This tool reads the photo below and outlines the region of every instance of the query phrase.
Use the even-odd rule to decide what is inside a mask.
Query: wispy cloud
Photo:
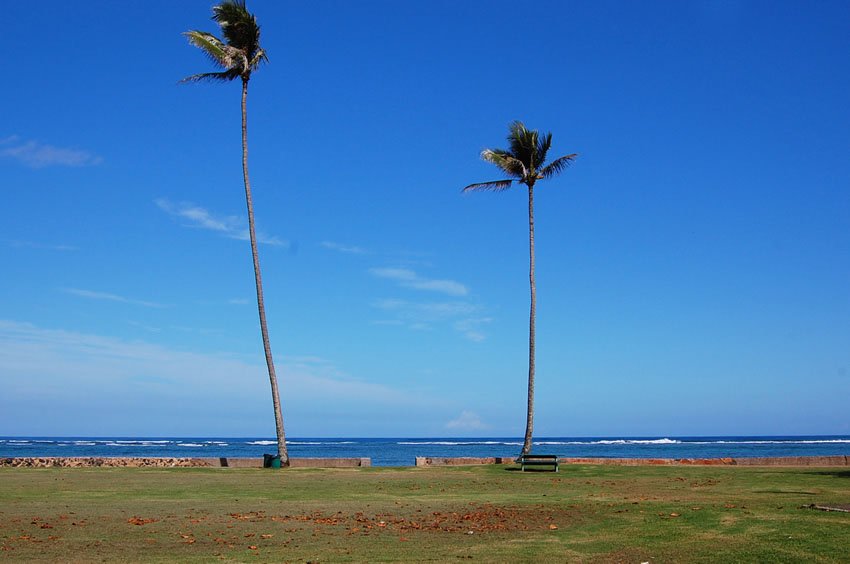
[[[383,268],[373,268],[368,271],[372,274],[377,277],[395,281],[400,285],[404,287],[420,290],[437,292],[453,296],[464,296],[468,294],[468,289],[462,284],[453,280],[441,279],[432,279],[423,277],[419,275],[413,270],[405,268],[397,268],[385,267]]]
[[[404,317],[426,322],[433,321],[440,321],[458,316],[469,315],[476,311],[476,306],[464,301],[448,302],[415,302],[391,298],[373,301],[374,306],[383,310],[396,312]]]
[[[454,328],[461,333],[468,339],[475,342],[482,342],[486,339],[486,335],[482,330],[482,326],[492,321],[493,318],[485,317],[483,318],[467,318],[459,320],[454,323]]]
[[[473,412],[464,410],[459,417],[449,421],[445,424],[445,428],[457,431],[475,431],[487,429],[487,425],[483,423],[479,415]]]
[[[252,436],[269,431],[268,380],[262,362],[223,352],[193,352],[153,343],[42,327],[0,319],[0,368],[6,393],[0,395],[0,428],[11,434],[37,433],[56,434],[60,428],[70,434],[100,434],[108,423],[110,434],[145,435],[164,432],[191,436],[236,433]],[[287,419],[297,428],[308,423],[327,433],[363,432],[358,422],[372,420],[376,413],[398,416],[415,411],[428,415],[436,408],[444,408],[447,401],[423,393],[351,377],[330,360],[309,356],[282,357],[277,364]],[[330,427],[319,427],[331,420],[337,421]]]
[[[249,233],[242,216],[217,216],[204,208],[187,202],[176,203],[164,198],[159,198],[153,202],[163,211],[172,216],[188,221],[187,226],[214,231],[219,233],[229,238],[241,240],[249,240]],[[288,247],[290,243],[275,236],[270,236],[261,232],[257,231],[257,241],[264,244]]]
[[[383,325],[402,325],[413,330],[429,330],[439,324],[446,324],[469,340],[476,342],[483,342],[487,336],[480,330],[483,325],[490,322],[492,318],[484,317],[475,317],[476,313],[480,314],[480,307],[464,301],[440,302],[417,302],[392,298],[373,301],[372,306],[385,312],[394,318],[379,320],[372,323]]]
[[[29,241],[11,240],[6,240],[5,242],[9,247],[18,248],[24,248],[48,250],[59,251],[76,251],[80,249],[76,246],[59,244],[46,244]]]
[[[0,157],[4,157],[14,159],[31,168],[41,168],[51,166],[67,166],[74,167],[93,166],[103,163],[103,158],[84,150],[57,147],[31,140],[24,140],[15,135],[0,140]]]
[[[359,246],[349,245],[328,241],[324,241],[319,244],[324,248],[347,254],[356,254],[358,255],[369,254],[369,251]]]
[[[116,302],[153,308],[163,308],[167,306],[159,303],[134,299],[110,293],[73,288],[63,288],[62,291],[69,294],[88,299]]]

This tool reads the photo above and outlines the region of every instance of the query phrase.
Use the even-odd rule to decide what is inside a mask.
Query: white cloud
[[[13,240],[6,240],[5,243],[9,246],[15,248],[25,248],[49,250],[60,251],[76,251],[80,249],[76,246],[60,244],[46,244],[29,241]]]
[[[486,339],[486,335],[481,330],[481,326],[491,322],[492,318],[467,318],[456,321],[454,325],[455,329],[463,334],[468,339],[475,342],[481,342]]]
[[[40,143],[36,141],[25,141],[16,136],[0,139],[0,156],[14,159],[31,168],[40,168],[50,166],[66,166],[77,167],[98,165],[103,162],[103,158],[87,151],[67,148],[62,148]]]
[[[444,425],[448,429],[459,431],[475,431],[487,429],[488,425],[484,424],[478,415],[474,412],[463,410],[459,417],[449,421]]]
[[[395,312],[403,318],[424,322],[432,322],[441,321],[461,315],[468,315],[476,311],[476,306],[465,302],[414,302],[398,299],[390,298],[373,301],[373,307],[387,311]]]
[[[485,340],[486,336],[481,330],[481,326],[492,321],[490,317],[473,317],[481,309],[473,304],[463,301],[441,302],[415,302],[393,298],[374,300],[372,306],[393,315],[394,319],[373,321],[374,324],[389,325],[405,325],[408,329],[421,330],[432,329],[434,324],[445,323],[450,323],[455,330],[471,341],[478,342]]]
[[[324,241],[319,244],[324,248],[348,254],[369,254],[369,251],[361,247],[351,245],[347,245],[333,242],[329,241]]]
[[[89,290],[72,288],[63,288],[62,291],[80,297],[91,299],[106,301],[110,301],[154,308],[163,308],[167,306],[159,303],[133,299],[118,295],[104,292],[93,291]]]
[[[464,296],[468,294],[468,289],[462,284],[452,280],[434,279],[430,279],[419,276],[415,271],[404,268],[395,268],[386,267],[382,268],[373,268],[368,271],[376,277],[393,280],[405,287],[419,290],[432,291],[445,294],[452,296]]]
[[[187,220],[189,226],[218,232],[226,237],[239,240],[250,240],[249,230],[245,226],[245,222],[241,216],[216,216],[204,208],[187,202],[174,203],[164,198],[160,198],[153,201],[157,206],[169,215]],[[289,242],[281,239],[276,236],[270,236],[257,230],[256,235],[258,243],[289,247]]]

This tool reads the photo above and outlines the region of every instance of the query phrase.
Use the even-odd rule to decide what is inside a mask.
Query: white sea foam
[[[137,445],[146,446],[164,444],[169,444],[173,442],[169,440],[115,440],[114,443],[125,445]]]
[[[204,447],[204,445],[203,444],[193,443],[178,443],[177,446],[186,447]]]
[[[662,445],[679,444],[682,442],[666,438],[660,439],[629,439],[607,440],[600,440],[587,443],[588,444],[613,445]]]
[[[700,441],[688,441],[687,444],[705,445],[718,444],[743,445],[768,445],[772,444],[783,445],[806,444],[850,444],[850,439],[802,439],[800,440],[791,439],[787,440],[742,440],[738,441],[732,440]]]
[[[314,446],[329,445],[336,445],[357,444],[356,441],[287,441],[287,444],[292,445],[310,445]],[[276,444],[276,442],[271,442],[271,444]]]
[[[263,440],[259,441],[254,441],[248,442],[245,444],[254,445],[263,445],[261,446],[276,445],[278,441]]]
[[[488,441],[400,441],[395,444],[400,445],[417,446],[421,445],[442,446],[463,446],[486,445],[499,445],[514,446],[523,444],[518,442]]]
[[[118,440],[113,441],[107,441],[102,444],[105,446],[115,447],[134,448],[139,447],[150,448],[160,446],[163,444],[169,444],[173,441],[138,441]]]

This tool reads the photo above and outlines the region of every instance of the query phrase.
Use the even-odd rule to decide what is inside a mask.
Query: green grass
[[[801,508],[808,504],[850,503],[850,473],[847,469],[690,467],[561,466],[561,473],[522,473],[500,466],[481,467],[263,470],[259,469],[20,469],[0,468],[0,561],[181,561],[297,562],[462,561],[689,562],[838,562],[847,561],[850,515]]]

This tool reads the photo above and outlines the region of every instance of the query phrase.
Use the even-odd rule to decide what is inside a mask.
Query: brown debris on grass
[[[157,522],[159,520],[152,518],[146,519],[136,516],[127,519],[127,523],[138,526],[146,525],[148,524]]]

